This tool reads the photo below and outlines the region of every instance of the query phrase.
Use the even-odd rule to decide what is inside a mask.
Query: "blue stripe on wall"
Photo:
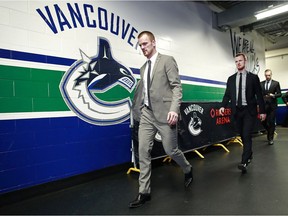
[[[198,82],[202,83],[213,84],[222,85],[226,85],[226,82],[217,81],[213,80],[206,79],[194,77],[184,76],[185,75],[180,75],[180,79],[183,80]]]
[[[34,119],[12,120],[2,120],[0,126],[0,194],[64,178],[129,162],[131,161],[131,145],[130,122],[127,121],[121,124],[105,127],[92,125],[87,123],[76,117],[69,117],[65,118],[50,118]]]
[[[278,106],[276,114],[276,121],[277,125],[282,125],[284,122],[287,117],[288,119],[288,107],[284,106]]]
[[[71,66],[76,60],[75,59],[71,59],[53,56],[44,55],[32,53],[23,52],[19,51],[3,49],[0,49],[0,58],[4,58],[8,59],[35,62],[41,63],[52,64],[67,66]],[[225,84],[227,83],[218,81],[200,78],[181,75],[181,77],[180,75],[181,80],[192,81],[202,83],[212,84],[223,85],[227,85]],[[140,70],[136,68],[131,68],[131,69],[135,75],[136,74],[140,75]]]
[[[60,57],[51,56],[38,54],[24,52],[12,50],[2,49],[0,49],[0,58],[4,58],[8,59],[17,60],[27,61],[40,63],[53,64],[59,65],[70,66],[76,61],[75,59],[71,59]]]
[[[226,82],[223,82],[212,80],[200,78],[187,76],[183,75],[180,75],[180,79],[182,80],[191,81],[202,83],[212,84],[221,85],[226,85]],[[136,74],[140,75],[140,70],[135,68],[133,68],[131,69],[134,74]]]

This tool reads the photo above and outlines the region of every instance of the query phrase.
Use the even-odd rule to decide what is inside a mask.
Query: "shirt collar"
[[[158,54],[158,52],[157,52],[149,59],[147,59],[147,61],[150,60],[152,64],[156,61]]]
[[[245,76],[247,73],[246,69],[245,71],[242,72],[242,76],[243,74]],[[238,71],[237,70],[237,74],[240,75],[240,72]]]

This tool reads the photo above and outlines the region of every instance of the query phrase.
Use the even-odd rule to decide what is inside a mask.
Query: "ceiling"
[[[288,48],[288,11],[280,15],[276,15],[262,20],[257,20],[254,16],[257,12],[265,10],[269,7],[277,7],[284,4],[288,4],[288,0],[284,1],[204,1],[208,6],[214,13],[214,18],[213,20],[215,27],[222,31],[226,31],[229,29],[239,27],[241,32],[245,33],[254,30],[261,34],[265,39],[265,50],[268,51],[286,48]]]

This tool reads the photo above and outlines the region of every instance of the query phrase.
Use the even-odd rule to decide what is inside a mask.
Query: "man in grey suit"
[[[265,78],[267,79],[261,82],[262,93],[264,98],[265,104],[265,110],[267,115],[265,121],[263,121],[263,125],[267,132],[267,138],[269,146],[274,144],[274,135],[276,124],[275,126],[276,116],[276,112],[278,105],[277,98],[281,97],[282,94],[281,91],[280,85],[278,81],[272,80],[272,72],[270,69],[266,69],[264,73],[265,73]]]
[[[184,173],[184,186],[188,188],[193,180],[192,167],[185,157],[182,151],[178,149],[177,132],[177,123],[179,119],[180,105],[182,98],[182,88],[179,75],[177,63],[172,56],[163,55],[157,52],[156,47],[156,42],[153,33],[147,31],[143,31],[138,36],[138,43],[144,55],[147,59],[146,63],[140,68],[141,81],[143,82],[142,89],[137,91],[142,97],[143,105],[140,106],[141,112],[139,131],[139,164],[140,168],[139,183],[139,192],[135,200],[129,203],[129,208],[134,208],[142,206],[147,201],[151,200],[151,152],[153,145],[153,141],[157,131],[160,133],[162,140],[163,147],[167,155],[171,157],[182,169]]]

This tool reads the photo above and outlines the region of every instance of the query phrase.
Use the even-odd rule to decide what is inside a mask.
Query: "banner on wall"
[[[231,109],[230,107],[226,108],[223,117],[219,113],[219,109],[221,106],[219,102],[209,102],[199,103],[183,102],[180,108],[181,120],[179,123],[179,127],[180,131],[179,135],[180,141],[179,143],[181,150],[185,151],[202,147],[206,145],[215,144],[213,143],[221,142],[234,137],[237,135],[234,125],[234,121],[232,120]]]
[[[205,102],[201,103],[197,102],[196,103],[190,102],[182,102],[180,109],[181,118],[178,124],[178,144],[179,148],[184,152],[186,152],[229,140],[237,136],[238,134],[236,130],[235,124],[230,107],[226,108],[223,116],[219,115],[219,110],[221,106],[221,102]],[[163,148],[160,135],[156,134],[153,147],[151,154],[152,159],[154,159],[166,156],[166,154]],[[139,122],[135,121],[132,136],[133,140],[134,149],[133,155],[134,155],[136,164],[138,164],[138,136]],[[255,133],[264,129],[259,119],[255,123],[254,131]]]
[[[235,57],[237,53],[243,53],[245,54],[247,58],[247,62],[246,69],[251,72],[255,74],[259,74],[260,70],[262,70],[261,66],[263,67],[265,65],[261,65],[261,59],[263,61],[265,57],[263,55],[264,52],[263,47],[260,42],[254,44],[254,40],[255,36],[252,35],[255,33],[248,34],[244,34],[240,32],[236,33],[237,32],[233,32],[230,28],[230,33],[231,45],[233,57]]]

